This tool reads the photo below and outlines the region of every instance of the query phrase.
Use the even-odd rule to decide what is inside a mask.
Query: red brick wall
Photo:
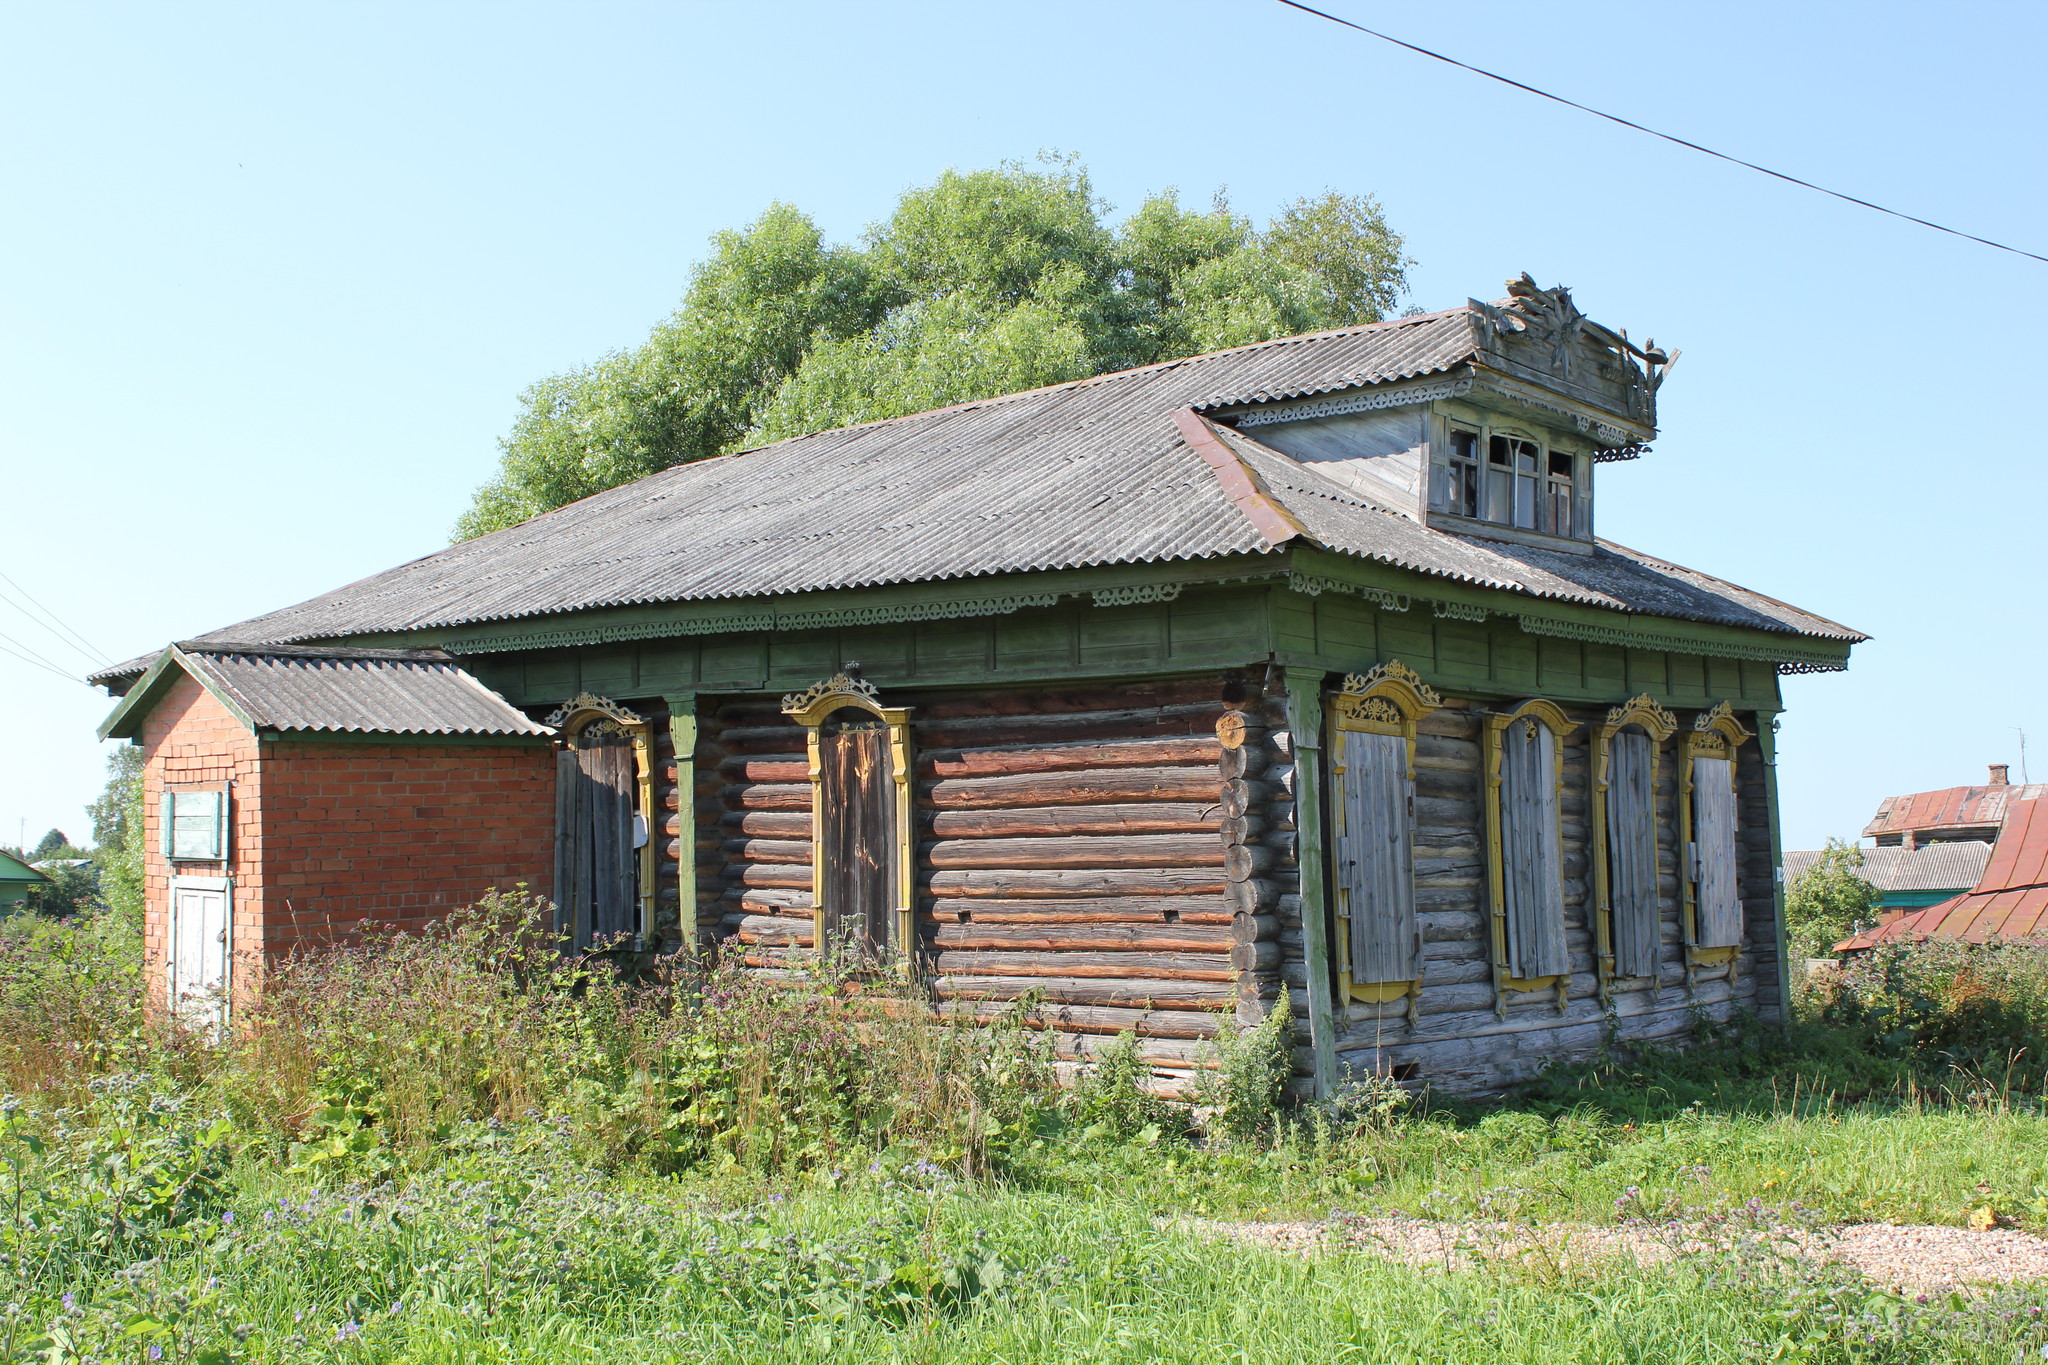
[[[490,892],[524,884],[533,895],[549,894],[553,853],[554,759],[548,746],[259,741],[194,680],[182,677],[146,717],[139,737],[145,749],[146,962],[161,1001],[168,950],[170,879],[175,875],[233,877],[234,992],[239,998],[255,987],[262,962],[307,944],[349,939],[369,924],[418,927]],[[222,863],[171,863],[160,853],[162,793],[168,789],[214,787],[231,781],[229,859]]]

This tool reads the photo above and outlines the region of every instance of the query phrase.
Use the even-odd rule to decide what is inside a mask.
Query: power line
[[[0,653],[6,653],[38,667],[54,673],[69,681],[85,685],[84,680],[43,659],[0,645]],[[0,636],[11,641],[12,637]]]
[[[1281,4],[1396,45],[1410,51],[1474,73],[1503,84],[1715,158],[1756,171],[1767,176],[1950,235],[2048,264],[2048,257],[1909,214],[1732,156],[1589,106],[1369,28],[1295,0],[1277,0]]]
[[[50,660],[25,642],[0,631],[0,640],[3,640],[32,657],[33,661],[59,672],[68,677],[75,677],[54,661]]]
[[[85,648],[78,652],[85,653],[90,661],[96,663],[105,662],[110,656],[66,623],[8,575],[0,570],[0,579],[11,586],[41,612],[49,620]],[[0,600],[7,600],[25,615],[30,614],[0,593]],[[67,646],[76,648],[67,640]],[[31,615],[30,620],[36,619]],[[58,638],[63,639],[61,633]]]

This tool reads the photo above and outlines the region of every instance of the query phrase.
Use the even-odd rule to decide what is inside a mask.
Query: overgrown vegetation
[[[1871,959],[1804,1003],[1797,1034],[1707,1027],[1692,1053],[1611,1056],[1549,1074],[1505,1106],[1456,1105],[1368,1076],[1319,1107],[1283,1106],[1286,1013],[1219,1045],[1192,1109],[1160,1100],[1133,1038],[1110,1039],[1064,1088],[1049,1037],[1023,1022],[959,1028],[871,980],[822,978],[799,987],[675,963],[636,983],[557,956],[531,932],[533,905],[500,896],[438,931],[279,963],[227,1038],[209,1047],[147,1014],[134,926],[111,914],[8,926],[0,954],[0,1239],[9,1277],[0,1360],[627,1359],[1371,1359],[2009,1361],[2046,1344],[2035,1290],[1915,1303],[1811,1257],[1785,1230],[1809,1218],[1965,1222],[1975,1215],[2048,1230],[2048,1127],[2038,1066],[2048,970],[2036,948]],[[1707,1230],[1704,1252],[1640,1271],[1546,1261],[1422,1273],[1358,1252],[1304,1260],[1203,1239],[1182,1218],[1346,1218],[1393,1209],[1447,1219],[1623,1221],[1655,1215]]]
[[[1880,892],[1860,873],[1864,862],[1862,850],[1853,842],[1831,837],[1816,862],[1786,890],[1785,909],[1789,954],[1793,961],[1824,958],[1832,952],[1833,945],[1854,933],[1857,923],[1875,920]]]
[[[1153,194],[1119,224],[1075,159],[1053,157],[942,176],[902,193],[890,217],[869,227],[859,245],[832,244],[802,210],[778,202],[746,229],[717,234],[709,258],[694,270],[680,308],[640,345],[535,384],[525,393],[496,478],[481,488],[455,530],[458,540],[486,533],[674,465],[792,436],[929,409],[1300,332],[1378,320],[1390,314],[1407,285],[1402,245],[1372,198],[1331,193],[1297,199],[1261,230],[1218,194],[1207,210],[1184,208],[1172,189]]]

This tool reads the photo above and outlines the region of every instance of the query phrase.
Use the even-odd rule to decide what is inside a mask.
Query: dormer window
[[[1432,472],[1430,506],[1433,511],[1536,533],[1584,540],[1591,526],[1580,469],[1582,458],[1570,450],[1551,448],[1543,439],[1512,429],[1496,429],[1481,423],[1475,428],[1454,423],[1446,425],[1444,453]]]

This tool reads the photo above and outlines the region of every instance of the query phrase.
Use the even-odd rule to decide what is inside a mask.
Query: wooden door
[[[1414,806],[1405,736],[1339,729],[1334,751],[1339,770],[1332,788],[1336,820],[1336,889],[1339,914],[1348,924],[1350,980],[1359,983],[1408,982],[1420,977],[1420,948],[1415,909],[1412,840]]]
[[[820,802],[819,847],[822,895],[818,919],[821,944],[828,952],[877,959],[894,946],[896,860],[895,797],[888,724],[864,712],[847,709],[828,717],[819,728]]]
[[[1737,878],[1736,813],[1732,760],[1702,757],[1693,759],[1693,783],[1697,945],[1706,948],[1734,946],[1742,940],[1742,920]]]
[[[1610,896],[1615,974],[1627,977],[1651,976],[1657,973],[1661,944],[1661,915],[1658,881],[1656,824],[1653,783],[1655,743],[1647,733],[1632,725],[1617,732],[1609,742],[1609,766],[1606,814]]]
[[[1557,767],[1557,735],[1545,724],[1525,717],[1506,727],[1502,737],[1501,830],[1507,939],[1511,975],[1524,980],[1566,973],[1569,965],[1563,922],[1563,866]]]
[[[230,944],[229,893],[225,881],[173,879],[171,886],[169,1004],[175,1016],[188,1027],[215,1030],[225,1021]]]
[[[575,738],[575,747],[558,753],[556,897],[562,928],[578,951],[593,945],[608,946],[639,932],[639,861],[635,848],[635,820],[640,785],[632,736],[610,721],[592,721]]]

